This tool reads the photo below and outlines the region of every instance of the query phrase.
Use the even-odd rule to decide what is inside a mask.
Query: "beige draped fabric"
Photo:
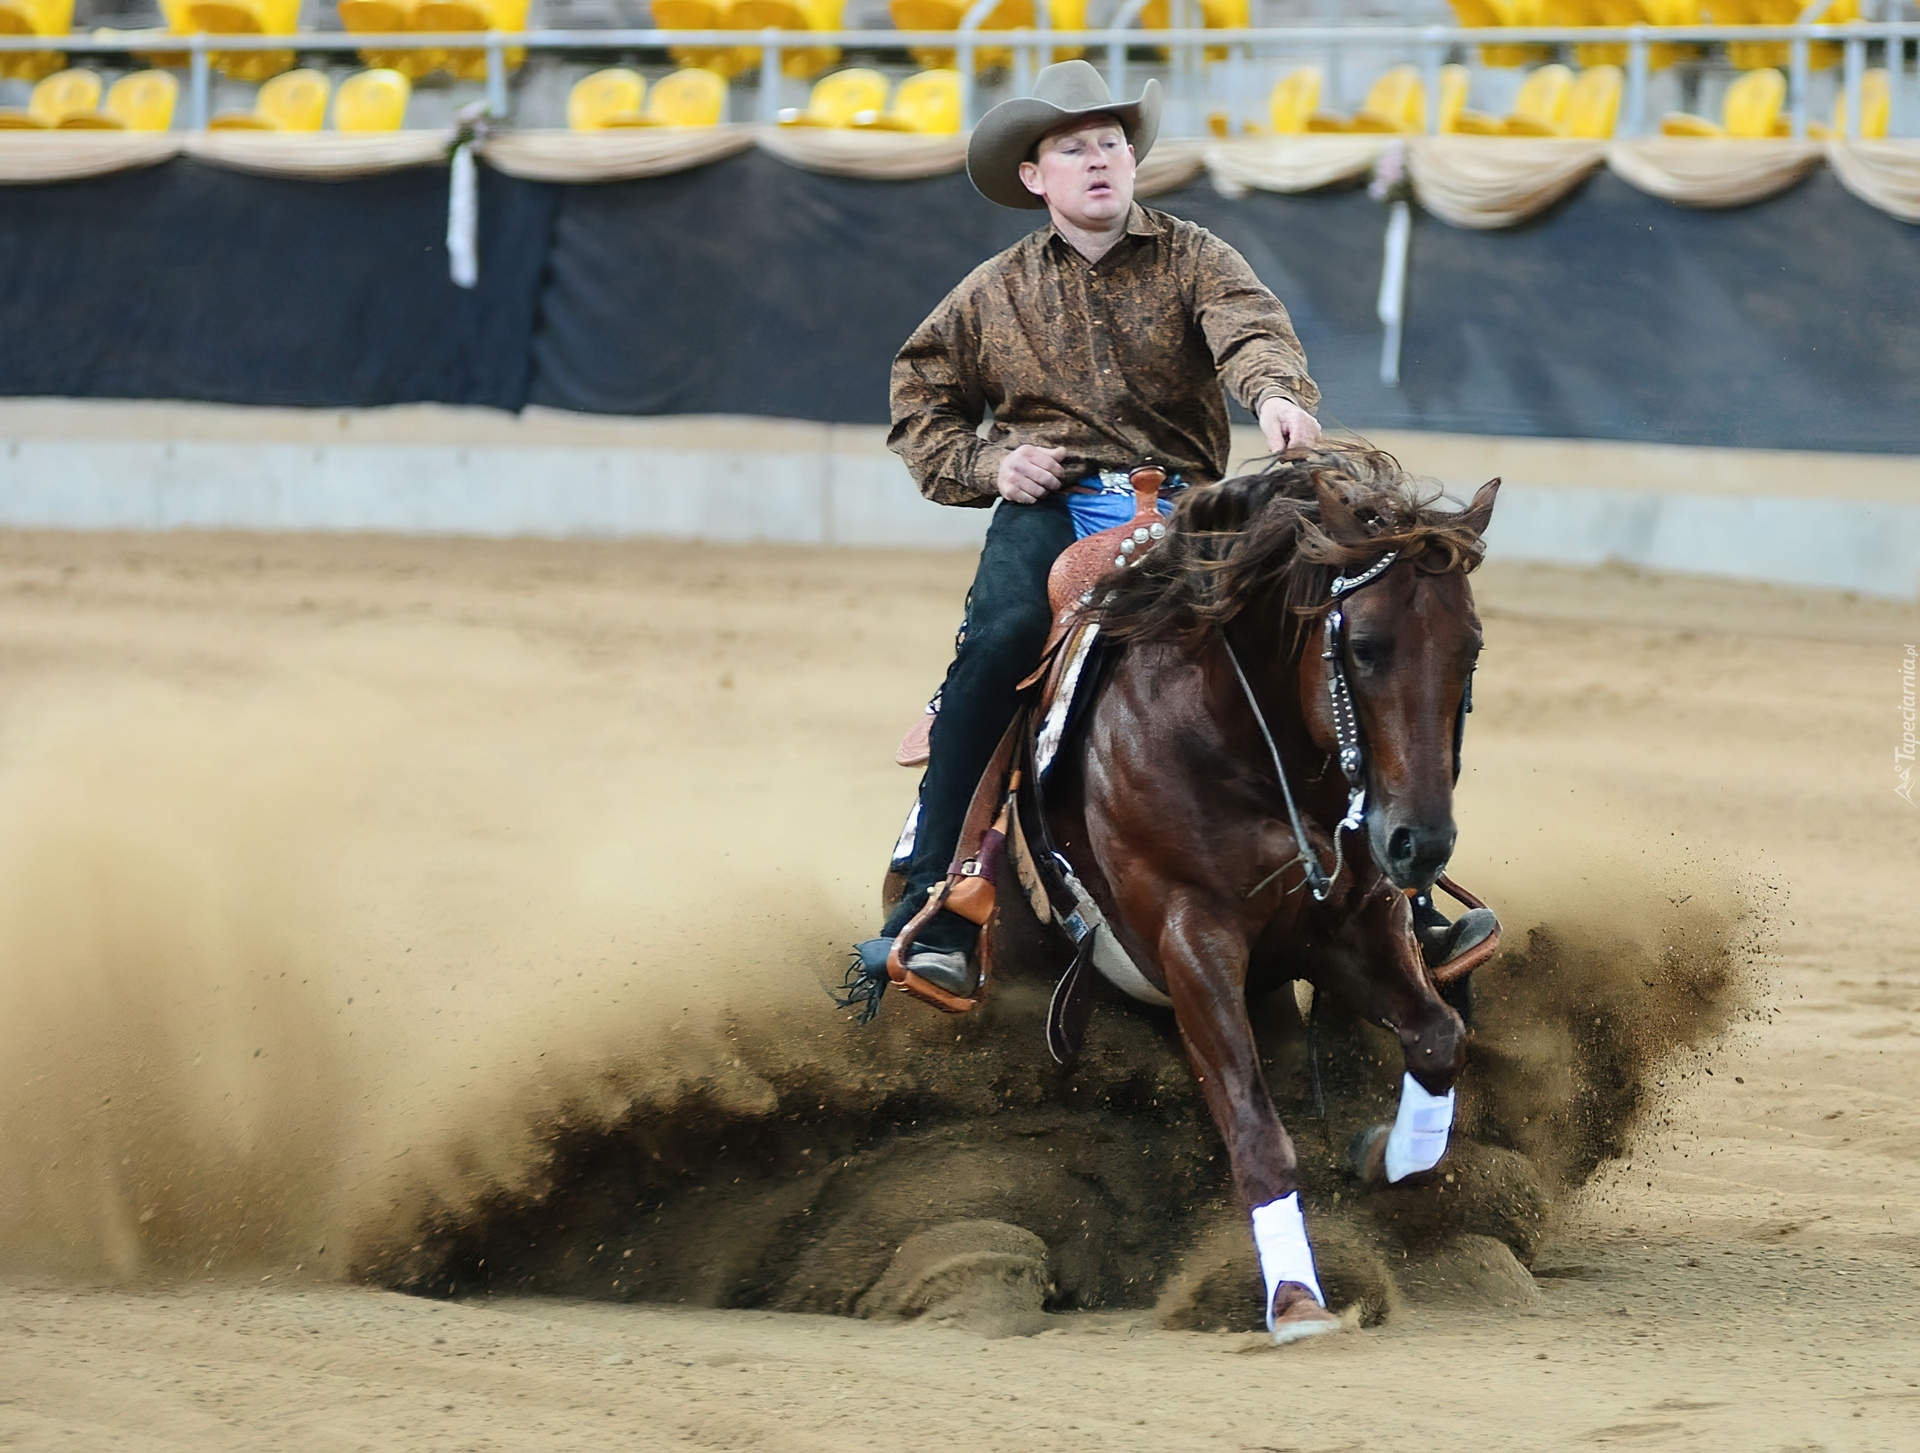
[[[576,132],[562,129],[495,132],[479,146],[479,155],[493,168],[520,179],[564,183],[593,183],[661,176],[713,163],[752,147],[757,129],[747,125],[722,125],[709,128],[618,128],[593,132]]]
[[[92,130],[22,130],[0,131],[0,185],[52,183],[86,178],[163,163],[181,152],[181,138],[171,134]]]
[[[1684,205],[1705,208],[1736,207],[1763,200],[1795,185],[1822,157],[1819,143],[1783,139],[1735,139],[1658,136],[1609,143],[1606,163],[1616,175],[1641,191]]]
[[[1905,222],[1920,223],[1920,140],[1814,142],[1661,137],[1605,143],[1546,138],[1443,136],[1405,139],[1409,174],[1422,207],[1451,225],[1478,230],[1522,223],[1570,192],[1602,162],[1641,191],[1692,207],[1732,207],[1760,201],[1792,186],[1824,158],[1847,188],[1867,203]],[[479,155],[501,173],[533,181],[588,183],[659,176],[713,163],[757,144],[790,165],[834,175],[890,180],[952,173],[964,166],[966,137],[724,124],[706,129],[626,128],[586,133],[561,130],[498,131],[479,145]],[[345,179],[399,168],[444,164],[452,135],[439,130],[355,134],[234,131],[153,133],[0,130],[0,185],[62,182],[158,164],[183,154],[205,163],[260,174],[311,179]],[[1140,167],[1136,191],[1144,199],[1176,190],[1207,169],[1222,194],[1309,191],[1368,175],[1394,138],[1366,133],[1160,141]]]
[[[402,168],[446,163],[450,134],[437,129],[385,133],[287,132],[236,130],[185,134],[182,149],[187,156],[207,164],[251,173],[308,180],[344,180]]]
[[[1218,191],[1232,198],[1254,190],[1299,194],[1367,175],[1392,138],[1374,134],[1318,134],[1284,137],[1243,137],[1215,141],[1206,146],[1205,161]]]
[[[1207,143],[1201,140],[1168,138],[1159,140],[1138,167],[1135,186],[1136,197],[1149,198],[1175,191],[1191,182],[1205,167]]]
[[[1826,145],[1826,160],[1842,184],[1865,202],[1905,222],[1920,223],[1920,140],[1833,141]]]
[[[1412,138],[1407,147],[1409,174],[1420,206],[1456,227],[1483,230],[1515,226],[1551,206],[1578,186],[1607,159],[1605,142],[1569,139],[1450,135]]]
[[[760,130],[757,142],[764,151],[789,164],[816,173],[873,180],[911,179],[954,172],[965,165],[967,142],[966,135],[925,135],[912,133],[807,127],[770,127]]]

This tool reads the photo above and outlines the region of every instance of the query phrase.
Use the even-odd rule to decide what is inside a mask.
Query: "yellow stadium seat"
[[[411,83],[405,75],[388,68],[372,68],[349,77],[340,87],[334,98],[334,123],[336,131],[356,133],[397,131],[402,128],[411,92]]]
[[[1545,24],[1544,0],[1450,0],[1462,29],[1496,29]],[[1482,44],[1479,48],[1483,64],[1496,68],[1508,68],[1552,59],[1552,47],[1506,43],[1502,44]]]
[[[1087,0],[1049,0],[1050,29],[1062,31],[1087,29]],[[1054,47],[1050,54],[1053,61],[1085,58],[1085,47]]]
[[[1200,0],[1202,28],[1243,28],[1250,24],[1250,0]],[[1171,7],[1169,0],[1150,0],[1139,16],[1138,24],[1141,31],[1150,32],[1172,28]],[[1217,61],[1227,59],[1226,47],[1208,46],[1204,53],[1206,60]],[[1064,29],[1071,28],[1056,20],[1055,28]],[[1167,52],[1163,49],[1159,52],[1163,58]]]
[[[1796,22],[1806,0],[1706,0],[1712,23],[1720,25],[1789,25]],[[1728,61],[1737,69],[1747,70],[1788,66],[1791,62],[1791,45],[1787,42],[1728,42]],[[1829,42],[1815,42],[1808,47],[1811,69],[1827,69],[1840,62],[1842,46]],[[1827,24],[1847,23],[1859,19],[1859,0],[1832,0],[1820,22]]]
[[[510,32],[524,30],[530,0],[419,0],[412,12],[412,29],[425,32],[499,31]],[[488,70],[486,51],[462,49],[437,52],[440,67],[456,79],[485,80]],[[508,48],[503,55],[509,69],[518,68],[525,60],[524,48]]]
[[[647,83],[638,72],[627,68],[617,67],[596,71],[575,82],[569,92],[567,112],[568,128],[577,131],[591,131],[603,129],[626,118],[639,119]]]
[[[961,129],[960,72],[952,69],[935,69],[918,73],[901,82],[888,109],[884,113],[862,112],[856,115],[854,124],[861,128],[935,135],[956,135]]]
[[[1298,135],[1309,130],[1309,120],[1318,108],[1323,82],[1321,70],[1313,67],[1305,67],[1292,71],[1275,84],[1269,96],[1269,125],[1274,135]]]
[[[780,125],[831,128],[850,127],[861,112],[879,112],[885,109],[889,85],[884,75],[871,69],[854,67],[829,74],[814,84],[807,108],[782,111],[779,117]]]
[[[69,111],[55,124],[64,129],[123,130],[164,132],[170,129],[178,91],[178,81],[168,71],[148,70],[123,76],[109,89],[100,110],[85,109]]]
[[[840,28],[844,0],[732,0],[727,17],[727,27],[744,30],[759,30],[771,27],[784,30],[834,30]],[[782,74],[800,78],[812,78],[839,61],[840,53],[837,47],[810,47],[782,50]]]
[[[1522,85],[1512,112],[1505,119],[1463,109],[1456,118],[1455,129],[1463,133],[1487,135],[1611,137],[1618,107],[1621,73],[1615,67],[1599,67],[1585,73],[1577,82],[1567,68],[1558,64],[1536,68]],[[1579,130],[1573,125],[1576,100],[1580,109]]]
[[[45,128],[59,127],[69,119],[96,112],[102,96],[102,83],[98,73],[83,69],[65,69],[44,77],[34,86],[26,112],[26,125]]]
[[[275,130],[312,133],[322,129],[331,87],[325,74],[310,68],[285,72],[261,85],[252,111],[227,113],[214,117],[209,124],[212,129],[235,130]]]
[[[724,115],[728,82],[716,72],[696,67],[687,67],[673,72],[657,81],[647,92],[644,108],[609,115],[598,124],[604,129],[654,127],[704,128],[718,125]]]
[[[956,31],[972,0],[890,0],[889,11],[897,31]],[[980,35],[1034,28],[1036,19],[1033,0],[1002,0],[979,27]],[[1050,28],[1057,30],[1086,29],[1086,0],[1053,0],[1049,7]],[[913,47],[910,52],[917,63],[929,69],[950,69],[958,65],[958,51],[951,48]],[[976,73],[1010,66],[1014,57],[1010,48],[979,46],[973,51]],[[1050,54],[1053,61],[1082,58],[1084,47],[1052,47]],[[1151,26],[1150,14],[1142,17],[1142,27]]]
[[[168,30],[175,34],[248,34],[292,36],[298,29],[300,0],[160,0],[160,8],[168,23]],[[214,68],[237,79],[261,81],[293,67],[296,57],[291,49],[282,50],[210,53],[209,59]]]
[[[1543,0],[1542,23],[1558,27],[1596,27],[1616,23],[1608,19],[1608,0]],[[1610,64],[1624,65],[1628,59],[1628,47],[1624,43],[1578,44],[1574,46],[1575,58],[1582,67]],[[1617,9],[1634,10],[1633,19],[1617,22],[1623,24],[1644,23],[1629,0],[1622,5],[1616,0]]]
[[[1438,131],[1443,134],[1456,132],[1460,129],[1459,119],[1466,111],[1465,103],[1470,91],[1471,76],[1468,67],[1458,64],[1449,64],[1442,67],[1439,74],[1440,93]]]
[[[420,0],[338,0],[338,13],[344,28],[349,32],[396,34],[420,28],[413,19]],[[435,49],[417,50],[362,50],[358,54],[369,67],[395,70],[412,79],[419,79],[443,68],[446,52]]]
[[[1514,109],[1505,119],[1503,129],[1506,134],[1525,136],[1551,136],[1563,134],[1569,98],[1573,83],[1572,72],[1565,65],[1553,64],[1536,68],[1524,81],[1516,98]]]
[[[0,0],[0,34],[20,36],[61,36],[70,33],[74,0]],[[63,53],[48,51],[12,52],[0,55],[0,79],[40,80],[60,70],[67,60]]]
[[[692,128],[717,126],[723,118],[727,98],[727,81],[717,73],[703,68],[688,67],[672,72],[655,83],[648,97],[644,118],[648,125]]]
[[[652,0],[651,11],[654,23],[662,29],[703,30],[735,28],[731,16],[732,0]],[[758,67],[761,57],[757,46],[720,47],[670,47],[669,55],[680,67],[710,70],[727,80]]]
[[[1786,79],[1779,70],[1763,69],[1748,72],[1730,86],[1724,99],[1722,122],[1718,125],[1704,118],[1687,113],[1670,113],[1662,119],[1662,133],[1670,136],[1725,137],[1749,139],[1767,138],[1779,134],[1781,109],[1786,95]]]
[[[1582,72],[1573,84],[1567,101],[1565,134],[1574,138],[1592,140],[1611,139],[1616,128],[1624,78],[1621,68],[1611,65],[1596,65]]]
[[[1311,132],[1358,132],[1412,134],[1424,130],[1426,117],[1424,87],[1417,68],[1410,65],[1390,69],[1373,83],[1361,108],[1351,119],[1325,112],[1316,112],[1309,117],[1307,129]]]
[[[1862,77],[1862,116],[1860,126],[1860,140],[1885,139],[1890,124],[1891,99],[1889,72],[1881,67],[1866,70]],[[1808,134],[1815,139],[1846,139],[1848,110],[1846,93],[1843,88],[1836,98],[1831,127],[1815,122],[1808,122]]]

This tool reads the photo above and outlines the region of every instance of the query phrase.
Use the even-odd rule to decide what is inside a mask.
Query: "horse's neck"
[[[1260,666],[1246,664],[1256,692],[1268,715],[1268,724],[1300,806],[1325,823],[1336,822],[1346,808],[1346,786],[1333,753],[1315,741],[1309,722],[1323,717],[1326,704],[1303,682],[1304,668],[1321,649],[1322,619],[1315,618],[1296,636],[1277,606],[1260,611],[1262,621],[1283,623],[1265,626],[1252,640]]]

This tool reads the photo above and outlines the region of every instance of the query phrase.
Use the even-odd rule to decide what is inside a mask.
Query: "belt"
[[[1131,496],[1134,492],[1129,473],[1121,471],[1101,470],[1084,478],[1071,487],[1076,491],[1092,494],[1119,494]],[[1169,474],[1160,487],[1160,494],[1167,495],[1178,492],[1189,486],[1178,474]]]

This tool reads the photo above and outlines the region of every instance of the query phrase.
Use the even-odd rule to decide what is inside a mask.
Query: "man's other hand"
[[[1269,449],[1276,454],[1292,449],[1313,447],[1321,438],[1321,428],[1315,418],[1292,402],[1279,397],[1271,397],[1261,406],[1258,421]]]
[[[1034,504],[1064,484],[1065,448],[1020,445],[1002,460],[997,473],[997,490],[1004,499],[1020,504]]]

